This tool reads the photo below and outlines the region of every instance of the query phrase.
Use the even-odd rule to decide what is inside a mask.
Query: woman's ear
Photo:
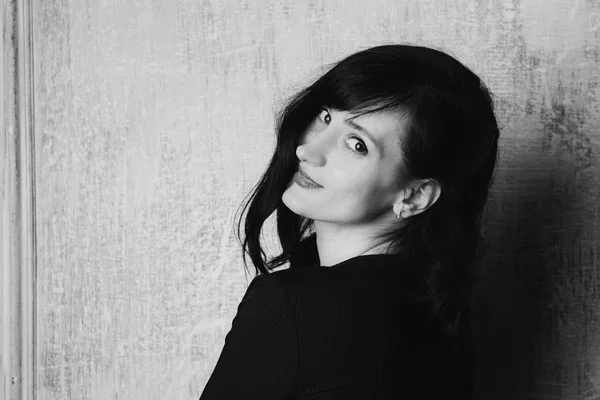
[[[421,182],[416,186],[411,189],[408,189],[407,195],[403,198],[402,197],[395,203],[393,208],[395,213],[401,212],[401,216],[405,218],[422,213],[434,204],[439,198],[441,194],[441,187],[438,182],[432,179],[428,179]]]

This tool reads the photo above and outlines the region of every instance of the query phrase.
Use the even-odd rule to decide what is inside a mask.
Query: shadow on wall
[[[599,337],[597,304],[600,275],[594,270],[592,257],[586,259],[581,250],[587,246],[593,253],[593,220],[585,217],[586,204],[581,186],[575,182],[578,172],[574,165],[558,158],[544,155],[537,148],[534,155],[526,154],[527,146],[515,146],[511,151],[511,160],[518,160],[512,169],[499,166],[493,192],[488,206],[489,220],[484,229],[489,248],[478,275],[478,281],[474,290],[476,313],[474,327],[478,351],[474,399],[600,399],[600,387],[597,387],[600,350],[590,348],[590,343],[599,343],[589,335]],[[587,242],[585,237],[586,231],[592,230]],[[583,175],[591,175],[591,171],[584,171]]]

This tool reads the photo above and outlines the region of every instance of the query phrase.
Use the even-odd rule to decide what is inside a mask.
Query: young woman
[[[482,252],[480,222],[497,159],[498,130],[490,93],[475,74],[448,54],[429,48],[404,45],[383,45],[356,52],[334,65],[330,70],[288,101],[277,119],[277,145],[268,168],[246,204],[244,258],[249,255],[257,271],[240,304],[219,359],[200,399],[467,399],[471,397],[474,368],[474,356],[468,311],[474,271]],[[268,261],[261,247],[260,234],[264,221],[276,211],[277,229],[283,252]],[[289,269],[269,272],[288,261]]]

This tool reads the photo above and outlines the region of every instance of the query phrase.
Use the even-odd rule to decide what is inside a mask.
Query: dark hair
[[[423,277],[427,290],[426,296],[432,316],[448,334],[458,333],[467,322],[475,266],[479,262],[484,242],[479,228],[497,158],[497,143],[499,133],[490,92],[475,74],[451,56],[431,48],[407,45],[383,45],[357,52],[340,61],[313,83],[290,98],[278,114],[276,121],[277,142],[275,151],[264,174],[253,190],[242,212],[248,211],[245,220],[245,237],[242,246],[244,264],[247,269],[246,252],[250,257],[258,273],[264,274],[289,261],[292,269],[319,262],[312,220],[294,213],[282,203],[281,197],[298,166],[296,149],[305,130],[323,107],[352,112],[360,115],[385,110],[399,113],[407,119],[405,139],[401,141],[404,171],[410,179],[434,179],[442,188],[438,201],[423,213],[408,218],[402,227],[380,232],[374,237],[391,241],[387,251],[397,255],[399,265],[412,269]],[[265,222],[273,211],[277,211],[277,232],[283,250],[281,254],[267,261],[261,245],[260,233]],[[237,226],[237,236],[241,241],[240,228],[243,218],[240,214]]]

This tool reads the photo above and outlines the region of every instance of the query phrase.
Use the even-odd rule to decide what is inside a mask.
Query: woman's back
[[[393,255],[362,255],[329,267],[306,266],[258,276],[252,281],[240,305],[216,367],[202,395],[201,400],[228,398],[263,399],[395,399],[410,395],[414,398],[470,398],[472,380],[469,353],[427,319],[427,304],[417,298],[424,293],[423,283],[406,268],[399,267]]]

